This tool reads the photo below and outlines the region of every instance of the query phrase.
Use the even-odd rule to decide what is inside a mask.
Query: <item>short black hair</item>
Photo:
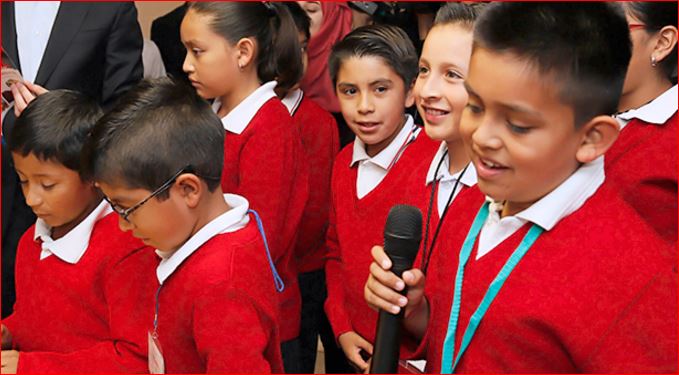
[[[121,184],[129,188],[140,188],[153,191],[184,167],[191,166],[194,173],[206,181],[209,190],[213,191],[219,186],[223,165],[225,131],[220,120],[205,100],[198,96],[195,90],[187,84],[168,77],[142,81],[119,99],[115,106],[97,122],[83,152],[87,174],[98,182]],[[160,198],[168,197],[166,191]]]
[[[624,7],[628,13],[645,25],[644,30],[650,33],[656,33],[666,26],[672,26],[677,27],[678,22],[677,15],[678,6],[676,2],[657,2],[634,2],[624,3]],[[658,64],[669,80],[676,84],[677,80],[677,45],[675,44],[674,48],[668,56]]]
[[[296,27],[298,31],[302,33],[306,36],[307,40],[310,39],[310,31],[311,21],[309,16],[297,2],[293,1],[287,1],[283,3],[289,10]]]
[[[532,64],[542,74],[551,76],[558,87],[561,101],[573,107],[576,127],[582,125],[597,115],[612,114],[616,112],[631,54],[631,43],[626,19],[621,7],[616,4],[600,2],[572,3],[552,2],[502,3],[487,5],[475,24],[474,35],[474,49],[480,47],[497,53],[509,53]]]
[[[334,86],[337,82],[337,75],[342,63],[352,57],[364,57],[368,56],[379,57],[387,64],[403,79],[406,90],[413,84],[418,72],[418,55],[412,42],[406,33],[398,27],[389,25],[376,24],[357,28],[348,34],[333,47],[329,60],[328,67]]]
[[[10,151],[25,156],[31,153],[41,160],[58,162],[69,169],[81,173],[81,152],[88,134],[103,114],[102,110],[95,100],[75,91],[67,90],[53,90],[39,96],[29,104],[17,119],[14,127],[8,137],[8,146]]]

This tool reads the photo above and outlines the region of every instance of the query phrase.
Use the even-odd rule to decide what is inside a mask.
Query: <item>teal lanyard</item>
[[[455,352],[455,340],[461,303],[464,268],[469,259],[477,237],[489,213],[489,205],[487,201],[480,209],[464,242],[459,257],[459,263],[456,275],[453,300],[448,327],[443,348],[441,370],[441,374],[450,374],[454,372],[459,361],[466,350],[490,305],[515,267],[534,243],[544,230],[535,224],[530,228],[520,244],[512,254],[490,285],[482,300],[470,320],[464,333],[459,351],[453,363],[453,356]]]

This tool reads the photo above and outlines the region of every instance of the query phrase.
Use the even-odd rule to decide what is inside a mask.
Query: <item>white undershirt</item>
[[[22,75],[25,81],[34,82],[36,78],[60,5],[60,1],[18,1],[14,3],[15,5],[15,17],[17,40],[17,46]]]

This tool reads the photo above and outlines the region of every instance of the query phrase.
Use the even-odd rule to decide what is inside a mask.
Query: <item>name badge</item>
[[[152,331],[148,331],[148,367],[151,374],[165,374],[165,366],[161,348],[160,343],[156,335]]]

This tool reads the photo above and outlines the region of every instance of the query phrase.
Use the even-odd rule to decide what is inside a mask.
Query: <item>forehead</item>
[[[343,60],[340,65],[337,75],[337,80],[338,84],[343,83],[368,83],[380,80],[388,80],[402,82],[402,80],[393,68],[381,57],[369,55],[365,56],[357,56],[355,55]]]
[[[207,39],[207,40],[215,38],[222,38],[212,30],[210,26],[214,16],[204,13],[199,13],[192,9],[189,9],[186,14],[181,23],[180,28],[181,39],[183,43],[189,43]]]
[[[119,202],[132,201],[136,201],[148,195],[150,191],[140,188],[131,188],[125,184],[120,182],[105,182],[96,182],[96,185],[110,200]]]
[[[19,153],[12,152],[12,159],[16,169],[23,173],[29,174],[57,176],[64,175],[68,175],[67,171],[78,176],[77,172],[72,170],[55,160],[38,158],[35,154],[31,152],[24,156]]]
[[[428,33],[423,46],[422,54],[422,58],[431,61],[437,61],[450,62],[467,67],[472,47],[472,31],[456,24],[435,25]]]

